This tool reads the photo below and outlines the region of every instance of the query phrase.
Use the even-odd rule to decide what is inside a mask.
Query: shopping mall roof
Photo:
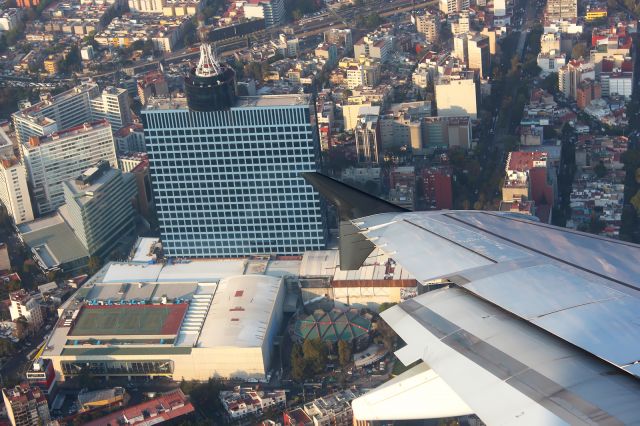
[[[227,278],[219,282],[216,293],[203,326],[197,346],[212,347],[218,346],[243,347],[261,346],[278,297],[284,298],[284,294],[280,291],[282,286],[282,278],[261,275],[247,275]]]
[[[316,310],[312,314],[305,317],[299,317],[295,322],[293,331],[295,336],[300,339],[320,339],[335,342],[339,340],[350,341],[354,339],[368,334],[371,328],[371,321],[360,315],[357,309],[352,309],[345,311],[334,309],[330,311]]]

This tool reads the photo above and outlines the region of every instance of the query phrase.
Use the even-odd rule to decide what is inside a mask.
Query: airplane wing
[[[354,417],[359,420],[386,420],[442,417],[443,404],[429,404],[430,396],[450,401],[448,415],[475,413],[488,425],[640,424],[640,250],[640,246],[543,224],[519,215],[480,211],[382,212],[380,206],[371,216],[340,218],[349,223],[357,234],[389,255],[423,283],[441,280],[450,283],[444,288],[427,292],[383,312],[382,317],[407,344],[395,353],[405,365],[421,359],[426,364],[420,371],[413,369],[405,378],[374,391],[353,402]],[[343,184],[318,176],[326,183],[321,193],[331,190],[334,198],[339,198]],[[341,238],[341,251],[348,251],[351,238]],[[403,410],[405,404],[418,404],[423,410]],[[410,387],[420,390],[413,393],[405,391]]]

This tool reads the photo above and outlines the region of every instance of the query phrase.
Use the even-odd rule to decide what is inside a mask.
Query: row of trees
[[[336,345],[326,343],[319,339],[306,339],[302,345],[295,343],[291,353],[291,361],[292,377],[298,381],[322,373],[325,369],[331,353],[337,351],[337,359],[341,366],[346,367],[351,363],[352,357],[352,343],[341,340]]]

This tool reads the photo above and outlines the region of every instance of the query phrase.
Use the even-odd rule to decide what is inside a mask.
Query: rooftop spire
[[[221,73],[221,68],[219,64],[212,48],[210,44],[202,42],[200,48],[200,58],[197,66],[195,72],[196,76],[201,77],[209,77],[217,75]]]

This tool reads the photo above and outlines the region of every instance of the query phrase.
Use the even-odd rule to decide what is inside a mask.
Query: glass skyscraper
[[[292,255],[325,247],[326,223],[318,193],[302,179],[299,173],[317,170],[319,144],[311,95],[275,95],[271,96],[240,97],[231,109],[212,111],[189,111],[185,99],[154,99],[143,112],[146,145],[149,157],[152,182],[165,255],[173,257],[231,257],[270,253]]]

